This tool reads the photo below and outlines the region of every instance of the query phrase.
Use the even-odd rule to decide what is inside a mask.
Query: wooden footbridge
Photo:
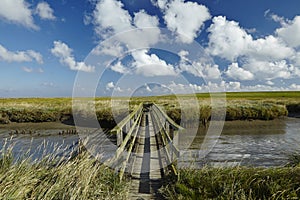
[[[122,179],[125,173],[131,177],[130,199],[160,199],[157,189],[162,185],[162,180],[165,175],[169,173],[177,174],[176,168],[174,162],[179,155],[179,151],[176,146],[178,142],[178,131],[182,128],[169,118],[163,110],[154,103],[145,103],[140,105],[114,128],[110,131],[117,136],[117,142],[118,148],[114,157],[109,161],[119,169],[120,178]]]

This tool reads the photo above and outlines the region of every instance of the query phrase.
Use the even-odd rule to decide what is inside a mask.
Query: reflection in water
[[[200,167],[204,165],[236,165],[259,166],[277,166],[284,165],[287,161],[287,156],[295,152],[300,152],[300,119],[292,118],[288,118],[283,120],[265,121],[238,121],[226,122],[221,135],[218,139],[214,138],[209,138],[217,143],[205,158],[201,158],[201,145],[204,139],[206,131],[203,127],[193,131],[190,128],[180,133],[178,143],[181,154],[177,164],[181,167],[188,166]],[[20,135],[12,137],[9,134],[10,130],[6,128],[0,128],[0,152],[7,138],[14,147],[14,154],[18,156],[23,154],[28,151],[34,159],[46,154],[52,153],[54,149],[58,149],[62,152],[68,153],[66,150],[79,140],[78,135],[57,135],[61,130],[48,129],[46,130],[39,129],[36,132],[41,134],[33,135]],[[110,148],[112,155],[114,150],[109,143],[105,149],[106,154]],[[196,138],[194,134],[198,130]],[[109,157],[110,155],[105,155]]]
[[[205,128],[199,128],[197,136],[194,139],[188,150],[182,152],[178,163],[180,167],[189,166],[200,167],[204,165],[225,166],[235,165],[258,166],[280,166],[287,163],[288,155],[300,151],[300,137],[299,133],[300,127],[300,119],[293,118],[289,118],[284,120],[264,121],[238,121],[226,122],[222,133],[213,149],[210,152],[204,159],[199,156],[201,151],[201,145],[205,136]],[[185,144],[185,141],[190,140],[189,135],[181,133],[180,138],[181,143],[178,145],[182,148]]]
[[[81,135],[73,134],[66,135],[60,134],[66,129],[75,128],[73,127],[61,127],[65,129],[52,129],[56,124],[52,125],[46,130],[38,126],[44,125],[46,124],[38,124],[27,127],[35,134],[21,134],[11,135],[12,127],[5,127],[0,129],[0,153],[5,149],[11,149],[15,160],[18,160],[18,158],[26,157],[30,156],[31,160],[39,160],[47,156],[63,158],[68,159],[77,154],[78,150],[78,141],[83,139],[86,136],[90,137],[94,136],[93,131],[94,129],[83,131]],[[114,154],[115,150],[114,146],[110,145],[110,138],[105,140],[98,137],[94,137],[92,142],[85,143],[90,147],[94,142],[98,143],[94,146],[100,146],[101,143],[101,149],[97,149],[97,153],[101,154],[104,150],[106,154],[100,157],[105,159],[105,156],[110,157]],[[98,134],[99,137],[105,134]],[[108,142],[104,144],[103,141],[108,141]],[[57,126],[61,126],[59,123]]]
[[[1,139],[0,146],[0,151],[3,151],[3,146],[5,146],[5,149],[11,148],[15,160],[25,155],[29,155],[32,160],[41,159],[49,155],[55,156],[58,155],[67,157],[71,156],[72,152],[76,151],[78,140],[78,135],[65,135],[67,136],[57,135],[58,131],[54,130],[39,130],[44,133],[40,135],[23,135],[11,136],[8,134],[8,130],[0,130],[0,135]]]

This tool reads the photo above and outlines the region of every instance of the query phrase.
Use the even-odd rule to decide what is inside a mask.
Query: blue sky
[[[175,0],[127,0],[123,1],[111,0],[83,0],[79,1],[65,0],[51,0],[47,1],[29,0],[0,0],[0,97],[43,97],[72,96],[74,85],[80,87],[84,91],[93,86],[85,83],[94,78],[96,82],[96,95],[105,96],[115,93],[119,95],[143,94],[148,93],[153,95],[176,90],[176,92],[204,92],[209,90],[213,87],[220,87],[227,91],[293,90],[300,90],[300,4],[299,0],[281,1],[268,0],[264,1],[214,0],[191,1]],[[111,50],[116,50],[120,47],[124,47],[123,52],[117,55],[110,55],[113,61],[110,66],[104,66],[101,56],[91,53],[93,49],[103,48],[102,43],[116,34],[121,34],[117,41],[122,45],[110,44]],[[164,31],[178,43],[176,47],[183,46],[176,52],[155,50],[155,46],[167,42],[161,37]],[[198,42],[204,49],[190,48],[191,51],[205,52],[206,57],[210,57],[214,62],[205,63],[191,52],[187,52],[183,47],[192,47],[194,42]],[[152,31],[143,31],[142,35],[133,33],[134,37],[130,38],[130,43],[122,32],[140,28],[144,29],[152,26]],[[140,45],[139,38],[149,48],[128,53],[128,50]],[[78,73],[83,74],[84,78],[80,83],[75,79]],[[134,89],[141,87],[140,91]]]

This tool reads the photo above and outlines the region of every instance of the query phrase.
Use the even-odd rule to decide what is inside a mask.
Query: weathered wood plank
[[[112,131],[116,133],[118,138],[122,141],[120,143],[114,158],[112,161],[121,162],[120,175],[121,179],[126,168],[132,176],[129,198],[132,199],[157,199],[158,189],[161,187],[163,175],[170,169],[176,174],[175,166],[173,164],[169,169],[165,168],[173,161],[173,154],[177,157],[179,154],[179,150],[173,144],[173,139],[176,138],[176,134],[172,134],[171,131],[177,131],[183,128],[177,124],[171,119],[155,104],[140,104],[134,111],[117,125]],[[124,150],[128,151],[123,160],[117,161]],[[123,138],[122,128],[126,127],[127,135]],[[130,152],[134,149],[134,153]]]

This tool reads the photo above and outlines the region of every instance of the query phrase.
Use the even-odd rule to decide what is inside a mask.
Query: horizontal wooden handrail
[[[126,166],[129,160],[133,147],[135,143],[136,139],[139,129],[139,127],[137,126],[135,126],[135,132],[132,139],[130,143],[130,145],[127,151],[127,155],[125,160],[123,161],[122,166],[120,170],[120,175],[119,173],[120,180],[122,179],[126,168]],[[140,115],[136,121],[137,121],[139,122],[135,125],[139,125],[141,122],[142,116]]]
[[[143,108],[143,103],[140,103],[137,108],[126,117],[113,128],[110,132],[114,134],[115,133],[116,133],[124,127],[137,113],[140,114],[142,112]]]
[[[132,126],[126,136],[122,142],[122,143],[118,149],[116,151],[115,158],[113,159],[117,160],[121,154],[123,152],[124,152],[126,146],[131,137],[134,130],[138,125],[140,121],[140,119],[142,116],[142,112],[140,112],[137,118]]]
[[[180,153],[180,152],[176,146],[174,146],[173,141],[165,129],[166,128],[162,126],[162,127],[161,131],[162,130],[164,135],[166,136],[167,140],[167,141],[169,145],[175,153],[176,156],[178,157]],[[164,142],[165,143],[164,145],[168,144],[165,142]],[[155,113],[156,115],[157,117],[157,113]]]
[[[153,105],[168,122],[174,129],[180,130],[185,129],[179,125],[170,118],[159,106],[154,103],[153,104]]]
[[[170,147],[177,157],[179,157],[180,152],[179,151],[174,145],[173,142],[166,131],[164,126],[161,126],[163,127],[159,130],[162,141],[164,147],[167,147],[167,144]],[[157,127],[159,122],[160,123],[157,118],[158,117],[156,112],[154,111],[152,114],[153,117],[152,118],[154,121]],[[172,163],[172,161],[170,157],[170,154],[166,148],[165,151],[166,155],[168,162],[168,163]],[[174,165],[175,164],[171,164],[171,169],[175,175],[177,175],[177,171]],[[168,141],[168,144],[167,143],[165,140],[164,136],[166,136]],[[160,128],[159,126],[158,128]],[[154,116],[155,115],[157,116]]]

